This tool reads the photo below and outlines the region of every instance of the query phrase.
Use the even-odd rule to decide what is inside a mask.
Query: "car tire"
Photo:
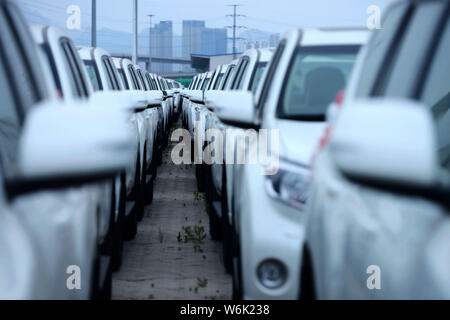
[[[226,185],[227,183],[226,178],[225,165],[222,175],[222,199],[221,203],[222,207],[222,249],[223,261],[225,269],[228,273],[232,273],[233,267],[233,249],[232,251],[233,245],[233,231],[229,222],[228,214],[227,189]]]

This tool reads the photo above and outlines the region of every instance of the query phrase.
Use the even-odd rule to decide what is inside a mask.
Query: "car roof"
[[[300,44],[304,46],[337,45],[360,45],[366,43],[370,34],[369,29],[359,28],[321,28],[317,29],[304,29],[300,31],[301,35]]]
[[[50,38],[55,38],[57,39],[65,37],[71,39],[67,32],[65,30],[55,26],[50,26],[39,24],[34,24],[29,27],[34,40],[37,44],[42,44],[47,41],[46,40],[44,34],[45,29],[46,31],[46,36]]]

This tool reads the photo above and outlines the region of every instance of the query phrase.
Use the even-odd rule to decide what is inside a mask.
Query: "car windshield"
[[[348,79],[360,47],[355,45],[349,46],[328,46],[306,47],[298,48],[295,53],[291,62],[290,69],[287,74],[280,98],[280,102],[277,113],[278,117],[283,118],[297,120],[324,121],[326,109],[335,98],[338,92],[344,88]]]
[[[262,76],[267,66],[267,62],[259,62],[256,67],[256,68],[251,84],[251,90],[253,94],[255,94],[259,84]]]
[[[84,60],[84,64],[85,64],[88,75],[92,85],[95,91],[97,91],[101,90],[100,83],[100,82],[96,68],[94,62],[90,60]]]

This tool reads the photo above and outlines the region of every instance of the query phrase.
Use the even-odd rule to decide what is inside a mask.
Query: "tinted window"
[[[438,137],[440,161],[443,167],[450,172],[450,83],[450,61],[449,57],[450,47],[450,22],[448,22],[438,48],[433,58],[429,73],[424,84],[424,88],[420,99],[430,108],[436,123]]]
[[[411,20],[402,39],[398,44],[398,49],[394,56],[392,63],[392,67],[387,69],[385,80],[380,85],[379,91],[375,94],[385,91],[383,96],[400,97],[412,94],[418,79],[421,64],[430,45],[432,38],[431,36],[437,25],[441,13],[443,9],[443,2],[425,2],[419,6],[414,12]]]
[[[259,62],[256,66],[253,77],[250,84],[250,90],[255,94],[262,76],[267,66],[267,62]]]
[[[264,110],[265,105],[267,100],[271,84],[280,60],[285,49],[286,45],[286,41],[282,40],[279,44],[274,54],[269,67],[261,92],[258,102],[257,107],[257,111],[260,118],[262,117]]]
[[[201,90],[205,90],[205,89],[208,85],[211,79],[212,78],[206,78],[202,85]]]
[[[19,112],[25,112],[35,103],[41,99],[38,93],[32,75],[28,66],[29,61],[22,50],[19,40],[12,32],[10,25],[6,23],[6,21],[0,12],[0,37],[5,56],[4,61],[8,61],[5,67],[8,73],[14,74],[11,78],[15,83],[15,87],[20,88],[20,94],[21,108]],[[38,63],[38,59],[34,62]]]
[[[231,81],[235,67],[234,65],[233,65],[229,67],[229,70],[225,73],[225,77],[223,82],[220,88],[221,90],[225,90],[228,86]]]
[[[84,60],[84,64],[85,64],[88,75],[92,85],[95,91],[103,90],[102,89],[100,78],[98,72],[98,71],[94,62],[90,60]]]
[[[20,117],[12,94],[13,90],[10,85],[8,76],[4,66],[4,57],[0,54],[0,94],[2,98],[0,113],[0,163],[6,178],[13,177],[16,168],[18,149],[18,143],[20,132]]]
[[[241,67],[239,68],[235,77],[233,85],[231,89],[241,89],[243,85],[242,78],[243,80],[243,75],[245,74],[248,64],[248,57],[244,57],[242,61]]]
[[[314,120],[323,121],[325,112],[328,106],[335,98],[338,92],[344,88],[348,79],[358,52],[360,46],[321,46],[317,47],[304,47],[297,49],[293,56],[289,70],[281,94],[280,103],[277,111],[277,115],[282,118],[287,118],[303,120]]]
[[[214,88],[212,89],[216,90],[218,89],[221,83],[224,76],[224,73],[219,73],[217,77],[216,81],[214,85]]]
[[[369,96],[373,89],[376,78],[382,68],[383,63],[388,53],[388,49],[396,36],[396,31],[398,29],[403,17],[407,10],[407,5],[403,3],[394,7],[388,12],[383,21],[382,28],[378,30],[373,30],[373,35],[367,46],[367,52],[361,73],[365,75],[359,79],[359,83],[356,94],[358,96]]]
[[[122,81],[123,87],[128,90],[130,89],[125,73],[123,69],[121,68],[119,69],[118,70],[118,71]]]
[[[129,65],[128,68],[131,75],[134,87],[134,89],[137,89],[135,90],[141,89],[136,76],[135,71],[135,70],[132,65]]]

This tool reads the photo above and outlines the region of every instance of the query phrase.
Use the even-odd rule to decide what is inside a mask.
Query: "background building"
[[[222,55],[227,53],[227,28],[207,28],[205,22],[200,20],[184,20],[182,26],[182,55],[186,58],[190,58],[192,54],[209,55]],[[188,66],[184,66],[184,71],[192,71],[192,69]]]
[[[190,52],[193,53],[200,53],[206,55],[221,55],[227,53],[227,29],[223,28],[205,28],[202,32],[202,46],[200,52]]]
[[[153,27],[151,31],[151,52],[152,56],[161,57],[173,57],[173,28],[172,21],[162,21]],[[164,73],[171,73],[173,68],[172,64],[154,63],[152,61],[151,68],[151,72]]]

